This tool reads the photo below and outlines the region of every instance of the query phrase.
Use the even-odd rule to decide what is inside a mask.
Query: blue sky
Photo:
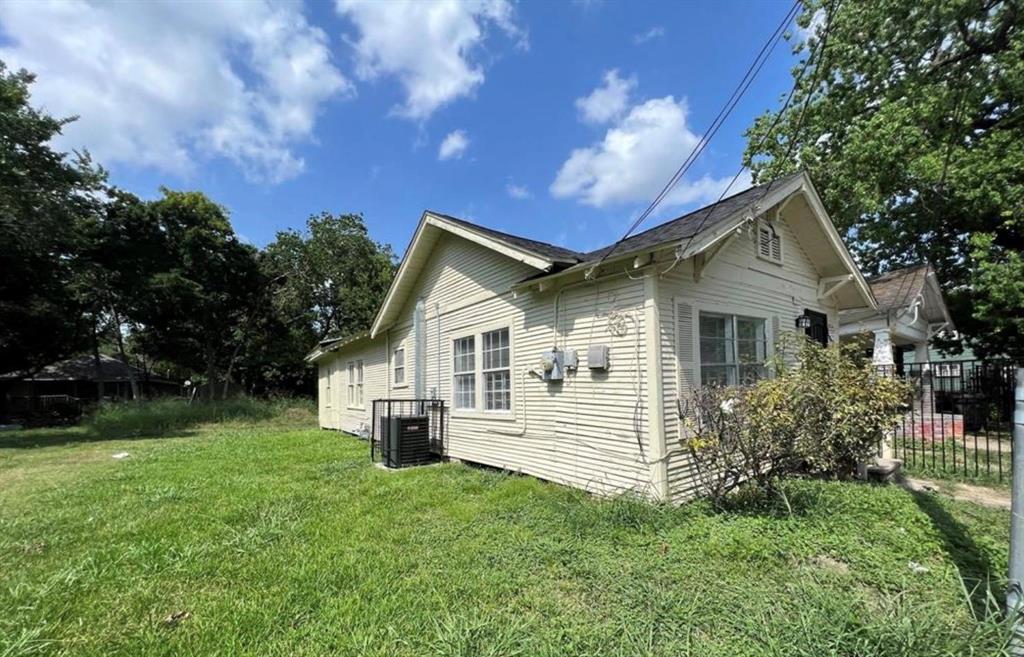
[[[49,4],[17,1],[0,4],[0,59],[40,74],[33,98],[55,115],[80,114],[57,145],[63,148],[88,148],[110,172],[112,182],[145,197],[155,197],[159,186],[201,190],[229,209],[237,232],[259,246],[272,240],[277,230],[301,227],[309,213],[362,211],[373,237],[403,251],[424,208],[434,209],[508,231],[586,251],[614,240],[654,195],[714,117],[762,43],[790,6],[788,2],[504,2],[293,2]],[[714,199],[738,169],[744,130],[758,113],[776,106],[791,82],[792,43],[783,42],[706,152],[653,223]]]

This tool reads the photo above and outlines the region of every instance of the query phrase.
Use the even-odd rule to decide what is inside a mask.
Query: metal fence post
[[[1011,649],[1012,654],[1019,655],[1024,654],[1024,645],[1021,640],[1024,636],[1024,624],[1022,616],[1022,582],[1024,578],[1024,459],[1024,368],[1016,368],[1015,403],[1013,421],[1011,522],[1010,529],[1009,579],[1006,599],[1007,613],[1013,615],[1013,641]]]

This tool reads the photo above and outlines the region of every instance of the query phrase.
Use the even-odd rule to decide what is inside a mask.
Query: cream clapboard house
[[[746,191],[624,240],[613,250],[582,253],[502,233],[434,212],[425,212],[369,333],[323,343],[308,356],[319,368],[319,416],[322,427],[365,434],[371,423],[371,400],[386,398],[440,398],[446,405],[444,448],[448,457],[516,471],[601,493],[636,491],[656,499],[681,500],[692,494],[695,483],[687,454],[681,445],[677,401],[693,388],[711,381],[732,383],[756,377],[781,332],[795,330],[798,316],[810,317],[809,332],[822,341],[837,339],[839,310],[876,307],[875,301],[805,174],[795,174]],[[575,350],[579,363],[559,381],[544,381],[543,357],[554,349],[563,356]],[[587,362],[607,353],[607,363]]]

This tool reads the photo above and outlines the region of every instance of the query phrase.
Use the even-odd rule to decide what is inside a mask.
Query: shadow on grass
[[[988,557],[978,544],[972,539],[967,528],[950,514],[937,499],[935,495],[921,491],[911,491],[910,493],[918,507],[930,518],[942,541],[944,550],[957,567],[973,608],[978,617],[984,614],[993,596],[1001,606],[1003,602],[1003,591],[992,587],[992,566]]]
[[[62,446],[79,443],[96,442],[111,440],[138,440],[169,436],[171,433],[175,437],[190,437],[197,434],[196,430],[169,429],[165,431],[134,435],[105,435],[89,427],[76,426],[72,427],[12,431],[7,434],[0,434],[0,449],[29,449]]]

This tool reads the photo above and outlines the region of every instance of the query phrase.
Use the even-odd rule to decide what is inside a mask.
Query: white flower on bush
[[[722,401],[720,405],[721,411],[725,414],[732,414],[735,406],[737,402],[737,398],[729,398]]]

